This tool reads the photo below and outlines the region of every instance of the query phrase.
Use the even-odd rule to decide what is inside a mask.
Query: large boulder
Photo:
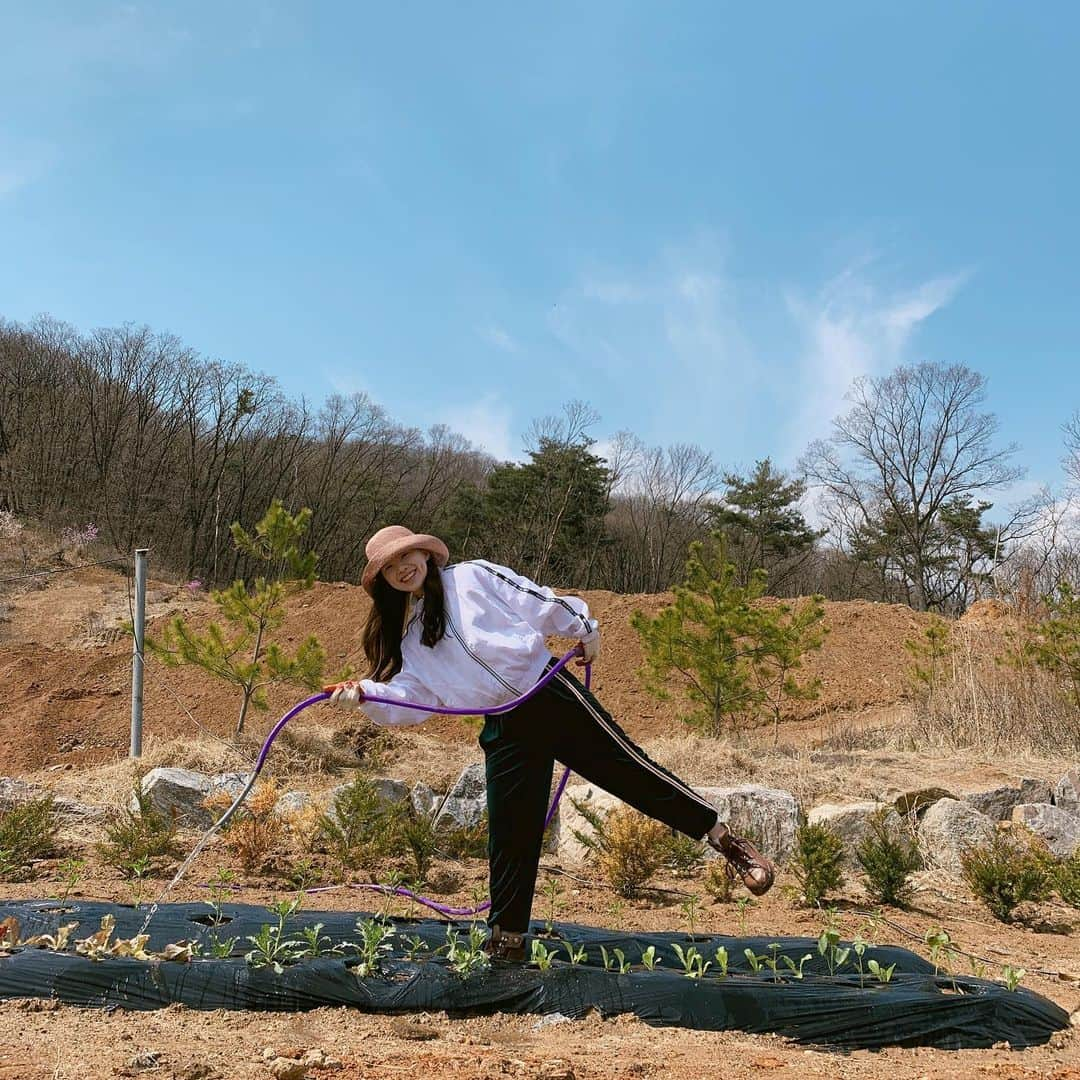
[[[370,779],[378,803],[384,806],[390,806],[408,802],[410,793],[408,786],[401,781],[391,778],[379,777]],[[351,782],[336,786],[320,797],[320,801],[324,803],[325,812],[332,820],[336,821],[336,803],[338,796],[351,786]]]
[[[215,791],[213,779],[208,775],[191,770],[171,767],[156,767],[148,772],[141,780],[141,791],[155,810],[166,815],[174,816],[178,824],[197,829],[210,827],[217,819],[218,815],[204,805],[205,799]],[[138,809],[138,802],[133,794],[129,805],[133,811]]]
[[[856,855],[857,849],[871,833],[871,820],[878,814],[883,814],[885,827],[889,833],[898,839],[911,838],[900,815],[893,805],[874,801],[863,801],[849,804],[823,804],[810,810],[807,816],[808,823],[825,825],[832,829],[843,842],[845,861],[852,868],[858,865]]]
[[[1012,820],[1023,825],[1045,842],[1054,855],[1064,858],[1069,857],[1080,845],[1080,817],[1059,807],[1046,804],[1019,804],[1013,809]]]
[[[996,821],[1010,820],[1013,808],[1020,800],[1021,791],[1019,787],[1002,786],[985,791],[969,793],[962,796],[961,801]]]
[[[742,785],[735,787],[706,787],[697,789],[698,793],[717,809],[719,820],[727,824],[735,834],[752,840],[768,858],[783,863],[789,859],[795,848],[795,835],[799,825],[799,807],[793,795],[786,791],[755,785]],[[706,847],[706,858],[716,857],[712,849]]]
[[[940,868],[957,878],[963,875],[962,858],[967,852],[990,843],[998,830],[994,820],[974,808],[956,799],[947,798],[939,800],[927,809],[921,820],[918,833],[918,845],[926,865]]]
[[[956,799],[955,794],[940,787],[932,786],[904,791],[897,794],[893,801],[893,805],[899,814],[906,817],[914,816],[921,817],[927,809],[942,799]]]
[[[1080,814],[1080,774],[1075,770],[1069,770],[1055,785],[1053,793],[1053,801],[1054,805],[1069,813]],[[1024,800],[1030,802],[1035,802],[1040,800]]]
[[[474,763],[464,769],[450,790],[438,811],[435,822],[437,826],[445,826],[461,828],[475,826],[480,822],[487,809],[485,766],[481,763]]]
[[[624,804],[614,796],[590,784],[568,785],[563,794],[556,819],[552,824],[551,842],[559,861],[579,865],[585,863],[589,850],[577,837],[576,832],[588,837],[593,836],[594,830],[576,804],[580,804],[597,813],[602,818],[610,811]]]
[[[1041,779],[1029,778],[1022,778],[1018,803],[1047,804],[1054,802],[1053,792],[1049,783]]]
[[[301,813],[307,809],[313,802],[311,794],[301,790],[291,790],[283,793],[278,799],[274,806],[274,814],[284,817],[290,817]]]
[[[0,777],[0,811],[8,811],[21,804],[43,798],[51,794],[49,790],[38,785],[32,785],[20,780],[7,777]],[[66,796],[54,795],[52,804],[54,813],[61,818],[71,821],[98,820],[105,817],[109,811],[104,807],[83,803]]]
[[[417,816],[426,817],[432,816],[437,810],[441,799],[437,792],[428,784],[421,782],[417,782],[410,791],[410,803]]]

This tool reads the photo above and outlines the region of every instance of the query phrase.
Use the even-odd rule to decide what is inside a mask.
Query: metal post
[[[132,680],[131,736],[129,757],[140,758],[142,751],[143,660],[145,615],[146,575],[148,549],[137,549],[135,553],[135,600],[133,629],[134,633]]]

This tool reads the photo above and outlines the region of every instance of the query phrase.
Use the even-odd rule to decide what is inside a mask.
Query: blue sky
[[[288,393],[318,402],[334,391],[363,390],[406,424],[447,423],[500,457],[519,457],[528,422],[578,397],[599,411],[598,439],[627,428],[652,445],[694,441],[730,466],[768,455],[788,467],[840,408],[852,377],[919,360],[966,363],[989,377],[989,402],[1035,483],[1061,483],[1062,424],[1080,405],[1080,167],[1076,122],[1080,9],[1073,3],[730,3],[363,4],[4,2],[0,2],[0,317],[24,321],[43,311],[83,329],[132,321],[175,333],[202,353],[274,374]]]

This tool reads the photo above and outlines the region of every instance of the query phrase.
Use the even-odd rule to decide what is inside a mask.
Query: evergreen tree
[[[209,623],[204,632],[193,629],[181,616],[176,616],[163,632],[160,640],[146,639],[146,646],[167,665],[193,664],[240,688],[242,697],[235,733],[241,735],[249,707],[267,710],[266,687],[282,680],[314,691],[321,686],[326,655],[316,636],[309,636],[291,657],[270,636],[284,624],[286,596],[313,587],[317,554],[300,552],[300,541],[310,522],[311,511],[305,507],[293,517],[276,498],[251,535],[237,521],[230,526],[235,547],[248,559],[264,566],[264,572],[249,582],[238,578],[228,588],[210,593],[222,620]]]
[[[696,709],[684,719],[710,735],[718,735],[727,727],[754,722],[768,715],[778,724],[783,702],[816,697],[816,681],[800,682],[796,674],[806,653],[820,648],[824,635],[823,598],[815,596],[795,607],[781,603],[757,604],[766,591],[767,573],[761,569],[754,570],[747,585],[738,584],[736,567],[727,558],[725,535],[719,530],[711,535],[709,543],[692,542],[683,585],[674,587],[675,602],[651,618],[637,610],[630,622],[641,638],[646,660],[640,675],[647,688],[661,699],[669,698],[668,680],[673,672],[680,675]]]
[[[773,593],[779,593],[799,562],[799,557],[810,552],[821,534],[810,528],[798,505],[805,492],[805,484],[799,480],[790,480],[783,472],[775,471],[770,458],[756,462],[752,473],[745,478],[733,473],[725,474],[724,505],[712,508],[712,526],[722,529],[727,536],[729,553],[737,567],[737,580],[746,587],[754,570],[763,568],[768,572]]]

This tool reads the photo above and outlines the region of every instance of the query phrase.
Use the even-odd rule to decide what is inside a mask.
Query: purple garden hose
[[[580,654],[580,646],[575,646],[556,662],[554,666],[531,688],[519,697],[501,705],[484,708],[448,708],[370,696],[363,699],[374,703],[392,704],[399,707],[446,715],[483,715],[507,712],[528,700],[545,686],[563,669],[573,656]],[[308,706],[330,699],[331,694],[323,691],[300,702],[286,713],[274,726],[265,740],[248,781],[233,803],[208,833],[207,837],[222,828],[242,803],[252,788],[267,759],[271,745],[284,726]],[[393,887],[376,884],[356,883],[352,887],[382,892],[385,895],[403,896],[447,916],[467,916],[477,914],[490,908],[490,900],[472,908],[459,908],[446,905],[402,887]],[[558,783],[544,822],[545,829],[549,826],[568,781],[571,770],[567,767]],[[591,664],[585,664],[585,687],[589,688],[591,680]],[[312,893],[326,891],[334,885],[307,890]]]

